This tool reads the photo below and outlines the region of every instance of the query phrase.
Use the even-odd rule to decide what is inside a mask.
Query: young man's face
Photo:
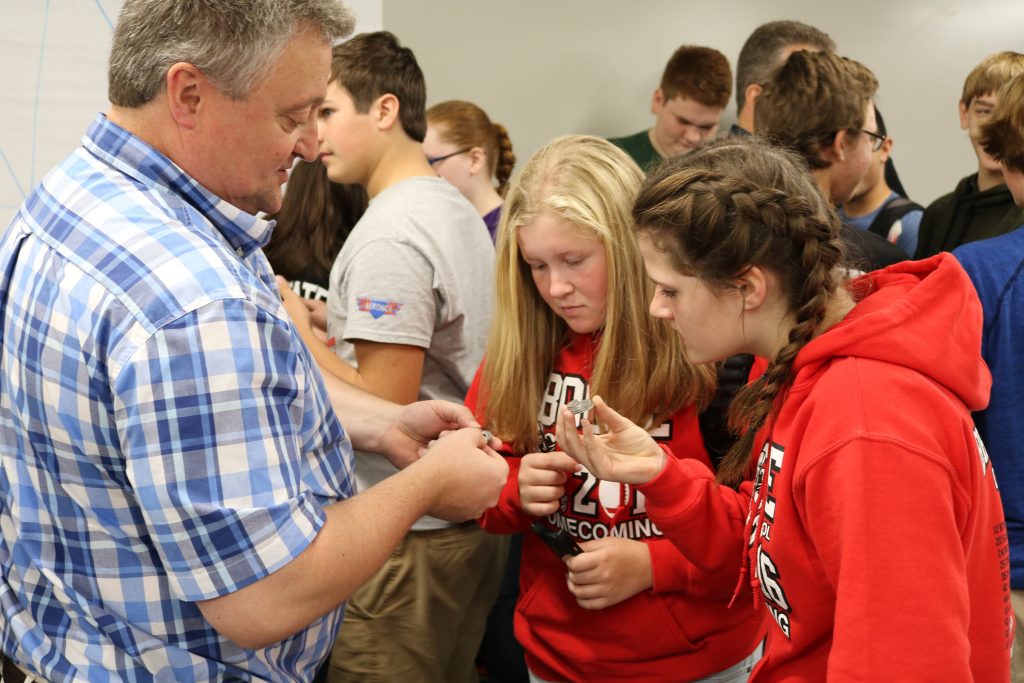
[[[708,106],[682,96],[666,100],[660,88],[654,93],[651,110],[656,118],[652,133],[652,140],[657,151],[665,158],[669,158],[687,153],[703,140],[717,132],[723,109]]]
[[[959,107],[961,129],[968,132],[972,146],[978,159],[980,169],[993,173],[999,173],[1001,168],[1000,164],[989,156],[979,144],[980,128],[990,117],[998,101],[998,95],[993,92],[974,97],[967,106],[961,101]]]
[[[885,183],[884,171],[886,163],[890,155],[892,147],[892,139],[887,137],[880,148],[872,153],[871,160],[866,173],[862,179],[855,188],[850,199],[856,199],[868,193],[881,183]],[[870,130],[875,131],[865,126],[865,130]]]
[[[1002,174],[1007,186],[1010,191],[1016,205],[1021,208],[1024,208],[1024,171],[1010,169],[1006,167],[1002,167]]]
[[[845,131],[845,143],[841,145],[842,158],[836,158],[827,170],[830,177],[831,199],[836,206],[850,199],[858,185],[868,172],[872,159],[873,138],[862,131],[877,132],[877,124],[873,103],[869,101],[866,106],[864,122],[859,132]]]
[[[328,179],[337,183],[366,185],[367,180],[376,162],[373,153],[377,129],[375,123],[373,106],[365,113],[359,113],[349,92],[335,80],[327,85],[326,97],[319,109],[318,139],[319,143],[319,158],[326,168]]]
[[[312,160],[316,157],[316,111],[323,96],[330,69],[331,51],[329,43],[316,31],[303,31],[293,37],[270,72],[245,99],[234,100],[211,88],[204,103],[201,136],[189,154],[188,169],[198,181],[221,198],[249,213],[274,212],[280,208],[282,197],[281,188],[296,157]]]

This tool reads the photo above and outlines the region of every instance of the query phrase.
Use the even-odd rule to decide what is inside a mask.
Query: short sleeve
[[[160,328],[141,344],[114,381],[115,417],[122,442],[127,477],[155,550],[179,598],[190,601],[207,599],[235,591],[279,569],[297,557],[315,537],[324,522],[323,502],[349,493],[350,466],[340,425],[328,406],[321,405],[322,381],[312,374],[289,326],[250,302],[233,299],[209,303]],[[310,483],[330,469],[336,478],[323,480],[321,488]]]
[[[421,251],[403,241],[375,240],[366,244],[353,255],[344,276],[340,305],[346,309],[345,326],[341,336],[348,341],[359,340],[408,345],[429,348],[435,330],[437,309],[435,274],[433,266]]]

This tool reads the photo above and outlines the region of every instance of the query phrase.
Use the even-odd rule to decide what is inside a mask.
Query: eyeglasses
[[[435,166],[441,162],[452,157],[468,152],[473,148],[469,147],[442,156],[434,157],[427,157],[427,161],[431,166]]]
[[[874,152],[879,151],[887,138],[888,137],[879,133],[866,130],[861,130],[861,132],[870,137],[872,141],[871,151]]]

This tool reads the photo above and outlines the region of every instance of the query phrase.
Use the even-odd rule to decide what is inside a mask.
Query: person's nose
[[[311,162],[316,161],[319,155],[319,151],[320,137],[317,122],[312,116],[300,127],[300,133],[295,145],[295,153],[307,162]]]
[[[574,289],[571,279],[568,275],[557,268],[553,268],[550,274],[549,289],[549,293],[552,298],[562,298],[571,293]]]
[[[661,303],[657,294],[652,297],[649,307],[649,314],[653,317],[663,319],[671,319],[672,317],[671,311]]]

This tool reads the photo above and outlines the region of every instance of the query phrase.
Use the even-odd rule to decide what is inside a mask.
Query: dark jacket
[[[949,251],[962,244],[973,241],[1002,235],[1024,224],[1024,209],[1017,208],[1006,184],[1001,184],[982,192],[978,190],[977,179],[978,173],[962,178],[953,192],[939,198],[927,207],[921,219],[917,250],[914,256],[919,260],[943,251]]]

